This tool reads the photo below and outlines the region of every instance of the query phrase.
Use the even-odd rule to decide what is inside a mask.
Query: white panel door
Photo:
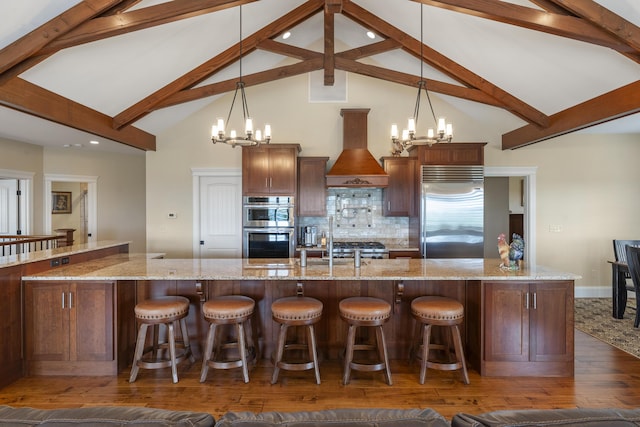
[[[0,179],[0,235],[13,235],[17,234],[18,227],[17,220],[18,208],[17,197],[17,180],[13,179]]]
[[[201,176],[200,184],[200,258],[242,258],[242,187],[241,176]]]

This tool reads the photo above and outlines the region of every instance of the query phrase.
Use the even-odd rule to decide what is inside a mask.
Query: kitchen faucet
[[[332,268],[333,266],[333,215],[329,215],[329,235],[328,239],[327,248],[329,260],[329,267]]]

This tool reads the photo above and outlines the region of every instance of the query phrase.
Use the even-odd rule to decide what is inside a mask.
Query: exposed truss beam
[[[85,0],[72,7],[55,18],[47,22],[4,48],[0,52],[0,74],[24,60],[35,53],[41,51],[44,47],[71,30],[83,22],[118,4],[122,0]]]
[[[334,70],[335,68],[335,56],[334,35],[335,17],[334,13],[329,11],[329,7],[325,7],[324,16],[324,86],[333,86],[335,78]]]
[[[603,29],[617,38],[624,44],[632,48],[637,52],[640,52],[640,28],[620,16],[613,13],[592,0],[548,0],[570,11],[590,23],[598,27]]]
[[[112,118],[73,101],[39,87],[19,78],[15,78],[0,88],[0,104],[13,109],[80,130],[97,135],[143,150],[156,150],[155,136],[129,125],[121,130],[114,130],[111,125]]]
[[[592,22],[573,15],[561,14],[542,11],[502,1],[492,0],[412,0],[420,3],[488,19],[546,33],[569,38],[613,49],[623,54],[636,62],[640,63],[640,51],[621,40],[599,26],[594,26]],[[574,0],[547,0],[546,3],[555,2],[570,2]],[[592,0],[575,0],[574,3],[587,3]]]
[[[348,3],[343,6],[343,14],[364,26],[372,29],[385,36],[394,39],[402,45],[403,49],[420,59],[421,51],[425,57],[421,58],[430,65],[440,70],[465,85],[476,88],[494,98],[508,110],[514,114],[530,123],[543,127],[548,126],[548,117],[541,112],[530,106],[453,61],[428,46],[423,44],[419,41],[364,9],[352,3]]]
[[[183,89],[192,87],[239,58],[239,42],[214,58],[206,62],[147,97],[143,99],[114,117],[114,128],[119,129],[142,118],[164,100]],[[273,37],[307,19],[324,8],[324,0],[310,0],[287,14],[274,21],[252,35],[242,40],[243,52],[247,54],[253,51],[261,41]]]
[[[612,120],[640,112],[640,80],[579,104],[550,116],[550,125],[543,129],[529,125],[504,134],[502,140],[502,150],[518,148],[575,131]]]

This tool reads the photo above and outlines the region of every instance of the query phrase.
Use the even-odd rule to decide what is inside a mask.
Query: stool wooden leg
[[[205,382],[208,372],[209,367],[208,362],[211,358],[212,351],[213,347],[216,330],[216,324],[212,323],[211,322],[207,336],[207,339],[204,350],[202,366],[201,370],[200,383]]]
[[[238,346],[239,348],[240,358],[242,362],[242,367],[244,382],[248,384],[249,380],[247,361],[246,342],[245,338],[243,322],[240,323],[236,323],[237,339]]]
[[[356,325],[350,324],[349,327],[347,337],[347,343],[345,357],[344,366],[343,385],[349,384],[350,378],[351,368],[351,364],[353,357],[355,343]]]
[[[175,332],[175,328],[180,322],[175,321],[168,324],[168,336],[170,355],[171,364],[172,378],[173,384],[178,382],[177,368],[176,357]]]
[[[181,332],[183,345],[184,345],[185,355],[188,355],[189,361],[194,364],[195,358],[191,350],[186,321],[186,317],[183,317],[180,321]]]
[[[426,373],[428,361],[431,330],[432,325],[428,324],[422,324],[422,332],[423,330],[422,339],[422,356],[421,363],[420,376],[419,380],[420,384],[424,384],[426,377]]]
[[[274,360],[274,370],[271,383],[276,384],[278,379],[279,371],[279,364],[282,359],[285,345],[286,343],[286,336],[288,327],[289,326],[285,324],[281,324],[278,339],[275,357]]]
[[[313,325],[308,325],[307,332],[308,330],[309,355],[311,360],[313,361],[316,379],[316,383],[319,385],[321,384],[317,351],[316,341],[314,327]]]
[[[139,368],[138,366],[138,362],[141,358],[143,353],[145,344],[148,325],[143,323],[139,328],[132,366],[129,380],[130,384],[136,380]]]
[[[465,358],[463,350],[461,336],[458,325],[453,325],[451,328],[454,344],[456,356],[460,364],[461,364],[463,381],[466,385],[470,383],[467,371]]]
[[[389,362],[386,344],[386,342],[382,325],[376,327],[376,330],[379,359],[384,362],[385,368],[385,374],[387,381],[388,385],[392,385],[392,380]]]

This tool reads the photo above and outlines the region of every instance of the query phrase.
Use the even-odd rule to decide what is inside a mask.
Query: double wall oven
[[[295,256],[295,212],[294,197],[288,196],[244,196],[243,201],[243,258],[291,258]]]

